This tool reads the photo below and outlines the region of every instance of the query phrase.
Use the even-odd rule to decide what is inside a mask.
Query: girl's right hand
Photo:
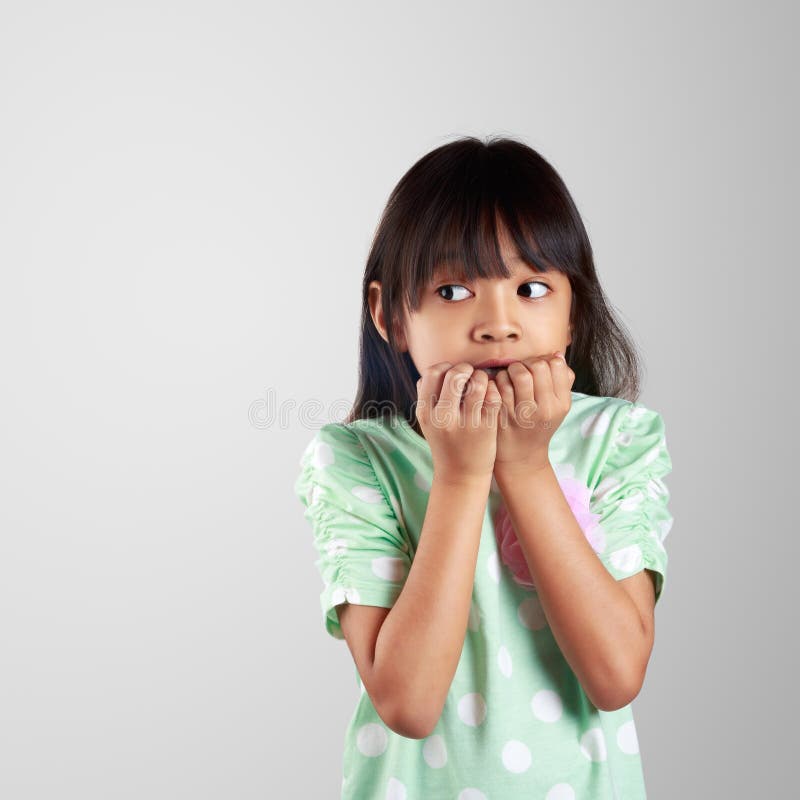
[[[484,370],[474,368],[469,362],[454,364],[443,362],[428,368],[417,382],[418,401],[417,406],[417,420],[432,451],[435,474],[449,481],[458,481],[489,478],[493,472],[496,454],[497,426],[502,400],[497,386]]]

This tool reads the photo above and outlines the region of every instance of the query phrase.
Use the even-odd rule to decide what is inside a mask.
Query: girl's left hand
[[[513,362],[505,369],[498,372],[495,379],[502,401],[497,427],[497,445],[494,472],[537,470],[549,465],[549,442],[571,408],[571,388],[576,376],[560,353]]]

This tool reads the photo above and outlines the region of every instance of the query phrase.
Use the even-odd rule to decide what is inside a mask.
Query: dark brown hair
[[[391,193],[374,236],[363,277],[358,389],[354,404],[345,422],[399,412],[413,426],[417,401],[416,382],[420,376],[408,352],[399,352],[394,331],[402,329],[403,308],[418,309],[421,289],[434,279],[434,271],[443,261],[456,262],[467,279],[511,276],[502,260],[498,240],[498,221],[508,232],[522,259],[536,271],[556,270],[569,277],[572,293],[572,341],[564,355],[575,375],[572,391],[598,396],[614,396],[635,401],[639,393],[641,367],[636,348],[622,323],[615,317],[598,281],[588,236],[572,197],[555,169],[530,146],[509,138],[491,137],[484,142],[474,137],[464,137],[436,148],[421,158],[408,170]],[[375,280],[382,282],[381,302],[390,342],[386,343],[372,320],[368,300],[369,284]]]

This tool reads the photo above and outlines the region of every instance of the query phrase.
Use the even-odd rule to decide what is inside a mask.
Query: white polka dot
[[[522,601],[519,605],[517,611],[517,615],[522,625],[531,630],[540,630],[547,626],[547,620],[537,596],[531,596]]]
[[[644,499],[644,496],[642,492],[637,490],[637,491],[623,498],[619,503],[619,509],[623,511],[630,512],[636,510],[641,504]]]
[[[480,613],[473,599],[470,605],[470,609],[468,619],[468,626],[470,630],[477,631],[480,627]]]
[[[322,487],[317,484],[313,484],[310,491],[307,496],[310,505],[315,505],[324,494]]]
[[[576,470],[573,464],[564,462],[566,463],[553,463],[553,469],[558,479],[562,480],[575,479]]]
[[[334,452],[330,445],[325,442],[319,441],[314,450],[312,462],[315,467],[320,468],[325,468],[335,462]]]
[[[511,677],[513,669],[511,654],[505,645],[501,645],[498,652],[497,661],[500,672],[507,678]]]
[[[486,704],[483,696],[479,693],[468,693],[461,697],[458,702],[457,709],[459,718],[466,724],[472,726],[478,726],[484,721],[486,714]]]
[[[390,777],[387,785],[387,789],[384,800],[407,800],[407,791],[404,784],[394,777]]]
[[[663,542],[669,533],[673,525],[674,519],[670,519],[664,521],[659,524],[659,539]]]
[[[457,795],[457,800],[487,800],[487,796],[482,792],[474,788],[465,788]]]
[[[643,563],[643,557],[641,549],[638,544],[633,544],[611,553],[609,557],[612,565],[618,570],[624,572],[634,572],[640,569]]]
[[[426,739],[422,747],[423,757],[428,766],[435,769],[442,768],[447,762],[448,758],[446,744],[444,738],[439,734],[434,734]]]
[[[638,739],[635,727],[634,721],[632,720],[621,725],[618,730],[616,738],[619,749],[624,753],[633,755],[639,753]]]
[[[529,749],[523,742],[516,740],[509,740],[504,746],[502,752],[502,760],[503,764],[508,771],[515,773],[521,773],[526,771],[531,766],[531,754]]]
[[[431,487],[431,482],[428,478],[418,471],[414,474],[414,484],[420,489],[424,491],[430,491]]]
[[[457,795],[457,800],[487,800],[487,796],[482,792],[474,788],[466,788]]]
[[[377,576],[387,581],[396,582],[403,580],[406,575],[406,565],[403,559],[392,557],[379,557],[371,560],[371,568],[373,573]]]
[[[581,424],[580,429],[581,435],[585,438],[592,436],[599,436],[604,434],[608,429],[610,422],[610,416],[604,412],[589,414]]]
[[[661,448],[661,441],[650,450],[645,454],[643,461],[644,465],[648,465],[657,459],[659,455]]]
[[[347,549],[347,542],[343,539],[339,538],[335,538],[326,543],[325,548],[326,552],[330,556],[340,555],[346,553]]]
[[[331,596],[331,604],[334,606],[344,602],[349,602],[355,604],[360,604],[360,596],[356,588],[349,587],[336,587]]]
[[[576,795],[570,784],[566,783],[560,783],[553,786],[548,792],[544,800],[575,800]]]
[[[356,744],[359,751],[364,755],[370,757],[376,757],[380,755],[385,751],[388,744],[388,736],[384,727],[376,723],[366,723],[357,730]]]
[[[605,499],[606,495],[613,492],[620,484],[619,480],[612,477],[607,477],[597,485],[592,494],[593,498],[597,500],[601,500]]]
[[[633,435],[629,432],[620,432],[617,436],[615,442],[617,446],[621,447],[625,447],[629,445],[633,439]]]
[[[629,410],[629,415],[630,419],[635,421],[638,420],[647,414],[648,410],[646,407],[634,404]]]
[[[580,746],[581,751],[585,757],[592,761],[606,761],[607,755],[605,740],[601,728],[592,728],[581,737]]]
[[[486,568],[492,580],[498,585],[500,581],[500,571],[501,571],[498,554],[496,551],[490,554],[486,562]]]
[[[545,722],[554,722],[561,718],[563,711],[563,705],[559,694],[552,690],[544,689],[535,693],[531,702],[531,708],[534,715],[539,719]]]
[[[380,491],[372,487],[360,485],[352,487],[351,492],[352,494],[364,502],[371,504],[378,504],[384,501],[384,496]]]
[[[665,483],[659,478],[652,478],[647,485],[647,491],[649,496],[654,499],[659,499],[662,497],[669,498],[669,491],[667,488]]]
[[[406,531],[406,526],[404,516],[401,508],[399,502],[395,496],[390,494],[389,497],[389,501],[401,527]],[[406,544],[404,541],[404,549],[408,549]]]
[[[601,524],[598,523],[592,526],[589,530],[584,532],[588,542],[596,553],[603,553],[606,547],[606,536]]]

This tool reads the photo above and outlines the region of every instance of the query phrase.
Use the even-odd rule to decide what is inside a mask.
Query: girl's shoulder
[[[316,430],[302,451],[299,461],[300,470],[294,484],[294,490],[298,497],[309,505],[315,505],[315,495],[323,491],[345,497],[352,493],[364,493],[377,498],[378,482],[370,457],[358,435],[357,427],[352,424],[340,423],[328,423]]]
[[[402,416],[358,419],[350,422],[333,422],[325,424],[318,429],[306,446],[306,452],[322,445],[346,451],[363,452],[369,444],[376,442],[385,442],[390,444],[393,450],[399,442],[418,444],[423,444],[425,441]]]
[[[385,463],[401,453],[406,457],[410,454],[423,452],[427,445],[425,439],[418,434],[403,417],[373,419],[360,419],[349,422],[333,422],[325,424],[316,431],[305,446],[299,464],[305,473],[334,464],[347,464],[364,472],[373,470],[376,462]]]
[[[666,425],[661,413],[639,402],[611,396],[596,396],[572,391],[572,403],[569,413],[553,437],[551,450],[560,459],[570,463],[581,463],[595,478],[625,464],[642,467],[659,457],[665,462],[665,467],[671,466],[666,445]]]
[[[601,428],[630,425],[637,423],[651,424],[659,420],[663,421],[660,413],[638,401],[631,401],[613,396],[596,396],[573,391],[571,408],[564,422],[570,426],[586,427],[590,425],[596,428]]]

